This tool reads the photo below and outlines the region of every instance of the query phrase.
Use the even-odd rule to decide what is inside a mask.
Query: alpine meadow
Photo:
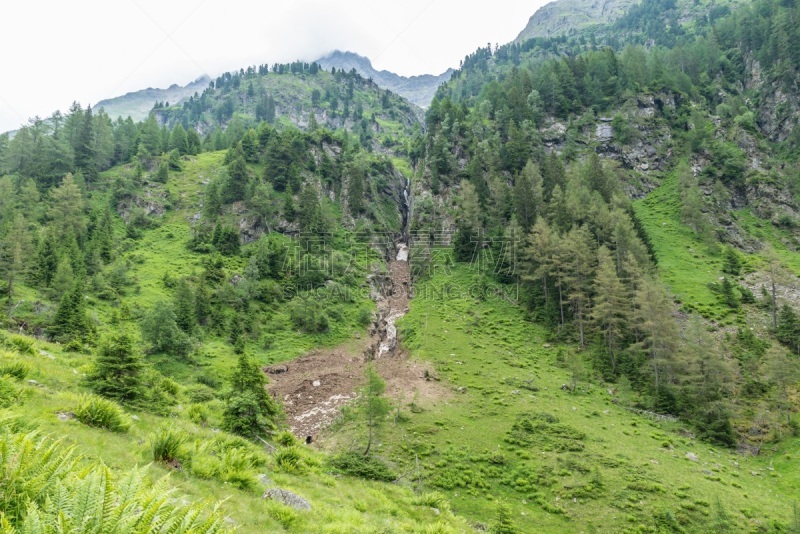
[[[403,76],[375,69],[365,56],[332,50],[321,59],[249,66],[187,85],[145,90],[31,119],[0,142],[0,534],[125,533],[723,533],[800,534],[800,2],[793,0],[556,0],[535,12],[514,42],[478,48],[442,75]]]

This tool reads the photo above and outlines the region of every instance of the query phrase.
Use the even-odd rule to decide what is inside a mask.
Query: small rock
[[[319,387],[321,386],[321,382],[320,380],[316,380],[312,382],[312,386],[315,387]]]
[[[262,473],[262,474],[257,475],[259,482],[263,485],[268,487],[273,485],[272,481],[267,475]]]
[[[551,345],[549,344],[545,344],[544,343],[543,348],[547,349],[551,348]]]
[[[32,385],[37,387],[41,385],[35,380],[31,380],[33,379],[29,380],[28,379],[28,384]]]
[[[519,395],[521,393],[520,390],[514,390],[510,392],[510,394],[515,395]]]
[[[269,374],[282,374],[288,372],[288,366],[284,365],[273,365],[275,366],[270,366],[264,369],[265,372]]]
[[[753,476],[760,476],[760,473],[756,471],[752,471],[751,474]]]
[[[39,354],[42,356],[44,356],[52,360],[53,360],[57,359],[52,354],[48,352],[43,350],[39,350]]]
[[[131,415],[131,419],[135,421],[139,421],[140,419],[137,415],[133,414],[135,415]]]
[[[437,508],[432,508],[434,515],[438,516],[441,513],[439,509]]]
[[[702,470],[702,473],[705,475],[709,476],[713,476],[713,472],[709,470]]]
[[[695,453],[691,452],[687,452],[685,458],[686,456],[686,459],[694,462],[698,462],[699,461],[699,457]]]
[[[465,393],[467,392],[467,388],[463,386],[459,386],[456,391],[460,393]]]
[[[360,333],[356,333],[355,335],[355,339],[359,340],[361,339],[361,335]]]
[[[272,500],[281,503],[297,510],[310,510],[311,506],[309,502],[301,497],[289,491],[276,488],[268,490],[264,495],[263,498]]]
[[[59,412],[56,414],[58,419],[63,422],[68,422],[66,421],[72,420],[76,418],[75,414],[72,412]]]

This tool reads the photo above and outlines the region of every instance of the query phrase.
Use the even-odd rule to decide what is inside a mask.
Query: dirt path
[[[395,322],[408,311],[410,276],[407,246],[400,244],[396,256],[388,265],[388,275],[380,284],[383,295],[377,300],[378,316],[370,332],[372,337],[332,349],[316,350],[294,361],[264,368],[270,379],[269,390],[283,401],[289,424],[293,432],[301,439],[316,438],[317,434],[332,423],[338,415],[342,406],[355,399],[357,390],[363,380],[363,371],[369,361],[374,360],[378,371],[387,383],[387,396],[402,404],[407,404],[415,399],[426,404],[434,404],[449,395],[445,387],[430,379],[433,370],[426,364],[409,360],[407,351],[398,346]]]

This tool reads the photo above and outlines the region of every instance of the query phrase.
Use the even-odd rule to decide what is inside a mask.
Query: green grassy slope
[[[408,409],[407,419],[386,435],[389,447],[413,469],[417,457],[421,464],[419,475],[425,485],[446,492],[456,511],[483,523],[491,523],[497,500],[511,504],[515,521],[524,532],[604,532],[709,531],[724,517],[730,533],[769,529],[775,522],[788,524],[797,490],[797,476],[791,467],[794,443],[779,460],[745,457],[691,439],[679,423],[657,422],[622,408],[636,400],[623,388],[613,397],[603,384],[580,382],[576,394],[560,388],[572,378],[568,354],[571,348],[547,345],[545,330],[529,322],[521,310],[504,298],[477,299],[469,294],[481,280],[465,267],[458,267],[449,272],[441,271],[429,282],[417,287],[411,311],[400,323],[401,334],[416,357],[433,362],[441,380],[453,390],[452,398],[420,414]],[[511,431],[520,416],[533,416],[533,432]],[[688,459],[691,452],[699,461]]]
[[[288,469],[276,463],[275,457],[253,445],[241,448],[249,459],[236,477],[226,480],[198,475],[200,462],[213,462],[219,456],[202,451],[216,440],[230,439],[209,426],[198,425],[188,419],[186,405],[176,406],[168,418],[137,412],[128,433],[114,433],[87,426],[75,420],[61,421],[56,414],[74,411],[79,403],[79,395],[87,391],[81,381],[91,359],[87,355],[65,352],[61,346],[37,341],[32,354],[17,354],[14,360],[26,362],[32,370],[25,382],[18,383],[19,397],[11,411],[22,416],[23,422],[43,434],[62,440],[62,446],[74,446],[77,453],[89,459],[98,459],[114,470],[127,470],[135,466],[149,465],[150,478],[157,479],[169,474],[171,484],[177,487],[185,498],[210,503],[218,501],[230,524],[239,526],[237,532],[378,532],[422,532],[425,526],[437,522],[461,530],[465,526],[450,514],[435,515],[428,505],[421,504],[409,490],[397,485],[377,483],[330,475],[324,463],[325,457],[308,448],[300,453],[305,459],[297,469]],[[151,448],[153,432],[164,425],[183,431],[189,439],[183,450],[184,467],[178,470],[153,463]],[[312,509],[306,512],[297,512],[262,499],[265,489],[275,486],[292,491],[310,501]],[[213,413],[219,411],[219,400],[209,404]],[[269,480],[265,483],[258,479],[261,474]]]

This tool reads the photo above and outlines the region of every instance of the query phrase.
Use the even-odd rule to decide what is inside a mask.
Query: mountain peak
[[[557,37],[587,26],[611,22],[615,20],[636,3],[636,0],[558,0],[549,3],[538,9],[530,19],[525,29],[519,35],[515,41],[520,42],[533,38],[542,38]]]
[[[452,68],[439,75],[427,74],[407,77],[385,70],[378,70],[374,68],[370,59],[350,51],[336,50],[316,61],[321,66],[326,69],[335,68],[349,71],[354,69],[364,77],[372,79],[378,86],[389,90],[402,96],[422,108],[428,108],[439,86],[449,80],[452,73]]]

